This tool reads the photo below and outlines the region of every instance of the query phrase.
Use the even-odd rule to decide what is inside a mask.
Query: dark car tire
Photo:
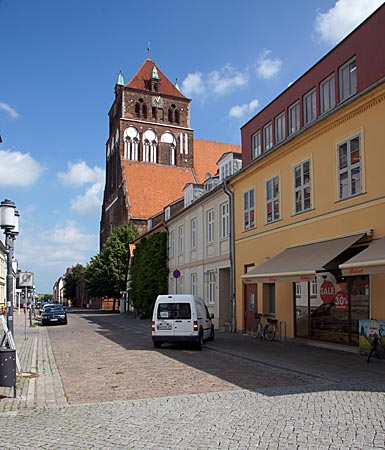
[[[198,340],[196,344],[196,350],[201,351],[203,347],[204,342],[203,341],[203,334],[202,329],[199,334],[199,336]]]
[[[157,341],[153,341],[153,344],[155,348],[161,348],[162,342]]]
[[[68,320],[66,318],[63,322],[64,325],[67,325],[68,324]]]

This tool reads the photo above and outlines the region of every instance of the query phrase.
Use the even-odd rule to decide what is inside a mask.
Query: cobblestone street
[[[152,346],[149,321],[136,321],[125,315],[101,314],[86,311],[70,314],[68,326],[35,327],[19,351],[23,368],[35,364],[38,377],[24,381],[18,388],[18,399],[10,399],[10,388],[1,388],[0,449],[279,449],[385,449],[385,365],[377,360],[369,364],[357,354],[307,347],[290,343],[256,341],[247,336],[218,333],[214,342],[206,344],[202,352],[170,346],[155,351]]]

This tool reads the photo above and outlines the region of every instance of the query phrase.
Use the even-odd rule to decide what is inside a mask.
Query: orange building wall
[[[242,329],[243,318],[242,279],[245,265],[253,263],[257,266],[265,262],[267,257],[271,257],[292,245],[373,229],[374,233],[373,238],[385,236],[385,128],[384,124],[385,110],[385,83],[377,88],[303,131],[298,136],[244,170],[231,181],[234,190],[235,244],[236,321],[238,330]],[[337,151],[337,144],[355,135],[360,132],[361,142],[363,194],[338,202]],[[299,214],[294,214],[294,166],[300,162],[311,158],[312,176],[312,210]],[[281,220],[270,224],[265,224],[265,182],[275,175],[280,175],[280,194]],[[288,323],[288,336],[293,336],[293,299],[291,283],[276,283],[276,317]],[[385,319],[385,276],[371,276],[371,312],[379,319]],[[256,228],[249,231],[243,231],[243,193],[253,187],[255,191],[256,217]],[[262,288],[258,285],[258,307],[262,307],[263,297]]]

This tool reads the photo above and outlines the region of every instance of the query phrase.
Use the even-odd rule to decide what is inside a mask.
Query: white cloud
[[[84,193],[76,196],[71,201],[71,210],[81,216],[92,216],[100,213],[104,186],[104,178],[105,174],[104,170],[96,166],[94,168],[90,168],[84,161],[80,161],[77,163],[68,163],[68,168],[67,172],[59,172],[57,175],[58,179],[66,186],[75,187],[80,187],[90,183],[92,186],[87,187]]]
[[[236,88],[241,87],[247,85],[248,81],[248,77],[247,73],[242,72],[236,69],[229,64],[220,69],[210,72],[207,77],[207,87],[215,93],[219,95],[224,95],[233,92]]]
[[[99,181],[98,183],[94,183],[91,187],[87,188],[84,194],[77,196],[71,200],[71,209],[76,213],[81,216],[92,216],[100,213],[101,209],[103,195],[104,183]]]
[[[202,77],[203,77],[202,73],[198,72],[194,72],[196,73],[191,73],[187,75],[187,76],[184,81],[183,79],[182,86],[182,91],[188,96],[192,96],[193,94],[202,95],[205,90]]]
[[[330,44],[335,44],[346,36],[380,6],[384,3],[383,0],[337,0],[334,6],[325,13],[318,12],[315,23],[315,29],[321,40]]]
[[[28,187],[34,184],[38,180],[44,169],[40,164],[31,157],[29,153],[22,153],[18,151],[4,150],[6,151],[0,150],[0,186],[5,187],[5,186],[22,187]]]
[[[241,105],[234,105],[229,111],[229,117],[236,118],[242,118],[246,116],[249,116],[255,112],[259,105],[259,102],[256,98],[249,103]]]
[[[271,54],[271,50],[264,49],[260,54],[257,61],[256,66],[256,71],[258,76],[264,79],[269,79],[274,77],[280,71],[282,66],[282,62],[280,58],[271,58],[269,55]]]
[[[4,102],[0,102],[0,110],[2,110],[6,112],[12,119],[19,119],[20,115],[19,114],[16,110],[15,108]]]
[[[249,76],[248,78],[248,73],[235,69],[232,65],[228,64],[220,69],[212,71],[206,74],[198,72],[188,74],[184,81],[182,83],[182,91],[188,96],[192,96],[193,94],[200,95],[204,95],[208,93],[213,93],[220,96],[228,94],[240,87],[247,85]]]
[[[96,166],[94,168],[90,168],[84,161],[80,161],[77,163],[68,163],[68,172],[59,172],[57,175],[58,179],[66,186],[77,187],[87,184],[104,181],[104,170]]]
[[[31,270],[35,275],[35,283],[37,287],[37,292],[44,293],[52,293],[52,287],[54,283],[65,271],[67,267],[70,267],[78,263],[87,264],[92,256],[98,253],[99,250],[98,233],[92,234],[83,232],[75,221],[67,221],[66,223],[56,226],[52,229],[40,230],[32,229],[22,230],[16,242],[15,251],[15,255],[18,260],[21,270]]]

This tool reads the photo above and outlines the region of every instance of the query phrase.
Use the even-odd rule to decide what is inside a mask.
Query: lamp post
[[[19,232],[19,224],[18,220],[20,215],[19,214],[14,203],[10,200],[6,199],[0,203],[0,226],[3,230],[6,238],[7,264],[7,324],[9,331],[13,334],[14,327],[13,326],[13,277],[13,258],[14,242]]]

